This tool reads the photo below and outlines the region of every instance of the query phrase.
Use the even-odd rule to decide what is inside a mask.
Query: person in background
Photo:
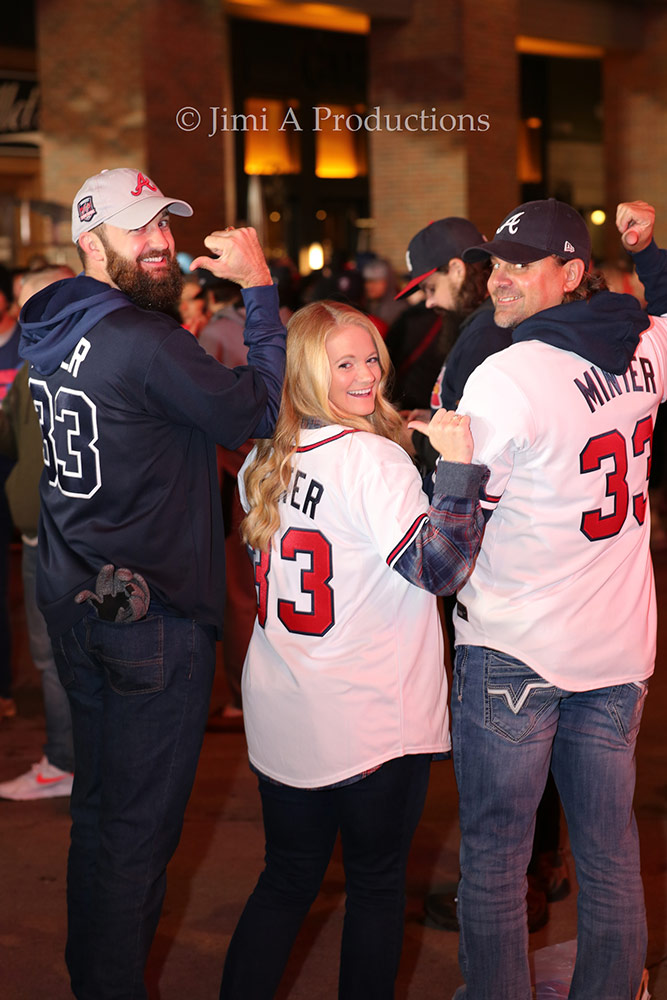
[[[381,319],[389,328],[406,309],[407,303],[397,300],[396,295],[397,290],[395,273],[389,261],[381,258],[370,258],[362,264],[362,273],[364,284],[364,306],[368,313]]]
[[[14,460],[0,454],[0,721],[13,718],[16,714],[16,704],[12,695],[11,638],[8,605],[9,563],[10,545],[14,529],[4,487]],[[19,347],[20,331],[13,309],[13,289],[12,274],[0,264],[0,403],[4,400],[20,366]]]
[[[42,758],[26,772],[13,779],[0,783],[0,798],[22,801],[71,795],[74,765],[71,716],[68,698],[59,678],[45,620],[36,603],[36,575],[38,555],[39,483],[43,468],[43,447],[40,427],[28,383],[28,362],[20,368],[3,402],[0,412],[0,453],[14,459],[14,464],[5,484],[5,488],[13,523],[21,534],[23,593],[30,652],[34,664],[41,674],[46,735]],[[23,306],[30,296],[56,281],[74,277],[74,272],[66,266],[49,266],[41,270],[25,272],[19,288],[19,307]]]
[[[181,320],[183,326],[197,338],[209,320],[204,293],[199,280],[195,275],[189,275],[184,278],[179,305],[179,312]]]
[[[225,600],[225,629],[223,635],[223,663],[228,699],[222,706],[217,706],[212,710],[207,725],[209,731],[233,731],[242,729],[243,719],[241,684],[242,669],[256,614],[254,575],[239,531],[242,514],[236,482],[237,475],[252,446],[251,440],[234,451],[218,446],[217,450],[221,497],[225,527],[225,559],[228,572]],[[199,336],[200,346],[219,361],[231,367],[246,365],[248,350],[243,338],[245,314],[239,285],[207,275],[203,280],[209,319]]]

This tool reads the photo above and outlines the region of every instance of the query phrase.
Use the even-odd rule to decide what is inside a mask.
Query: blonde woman
[[[238,923],[227,955],[220,996],[240,1000],[269,1000],[274,996],[296,934],[320,887],[337,834],[341,833],[347,892],[338,995],[346,1000],[382,1000],[392,997],[403,937],[404,877],[409,847],[424,804],[431,758],[450,749],[442,639],[434,594],[454,591],[470,570],[481,539],[483,520],[477,499],[485,476],[485,467],[471,465],[472,443],[467,418],[439,410],[428,427],[429,438],[444,457],[437,470],[434,500],[430,509],[417,471],[400,444],[401,420],[384,395],[390,360],[375,327],[360,311],[326,300],[297,311],[288,324],[287,367],[280,413],[273,439],[259,442],[238,478],[246,516],[241,529],[254,554],[258,615],[243,671],[243,705],[250,761],[259,778],[266,838],[266,865]]]

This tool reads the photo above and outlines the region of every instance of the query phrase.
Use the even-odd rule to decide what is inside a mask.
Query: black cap
[[[588,268],[591,256],[591,239],[584,218],[570,205],[551,198],[522,204],[507,216],[498,228],[492,241],[469,247],[462,255],[465,262],[481,261],[490,255],[511,263],[529,263],[554,255],[564,259],[581,259]]]
[[[406,261],[410,276],[409,282],[394,298],[399,299],[409,294],[427,277],[445,265],[453,258],[461,258],[466,247],[482,240],[482,236],[475,226],[465,218],[449,217],[431,223],[416,234],[410,241],[406,255]]]

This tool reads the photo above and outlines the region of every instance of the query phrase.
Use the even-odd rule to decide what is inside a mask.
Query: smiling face
[[[110,282],[128,295],[134,303],[143,308],[165,311],[179,318],[178,307],[183,282],[183,278],[175,254],[174,238],[171,232],[168,213],[165,209],[140,229],[126,230],[106,224],[97,234],[105,253],[105,271]]]
[[[337,329],[329,335],[325,345],[330,367],[331,377],[328,398],[333,407],[343,415],[368,416],[374,412],[377,390],[382,374],[379,358],[372,335],[361,326],[349,325]]]
[[[495,308],[494,315],[495,324],[503,328],[513,328],[529,317],[540,311],[560,304],[563,300],[565,293],[575,287],[578,281],[573,281],[571,265],[576,265],[575,270],[584,269],[580,261],[572,261],[565,264],[550,256],[539,260],[525,264],[509,263],[492,256],[492,270],[488,282],[488,288]]]

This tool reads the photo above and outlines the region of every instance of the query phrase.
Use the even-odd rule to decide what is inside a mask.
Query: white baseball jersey
[[[442,634],[434,596],[413,585],[391,568],[424,522],[428,503],[413,463],[397,444],[374,434],[332,425],[303,431],[290,486],[280,506],[281,522],[268,554],[255,553],[258,614],[243,670],[244,721],[251,763],[263,774],[294,787],[317,787],[341,781],[388,760],[410,753],[439,752],[450,748]],[[242,503],[248,509],[243,482],[244,467],[239,476]]]
[[[454,615],[457,643],[489,647],[517,657],[550,682],[568,691],[587,690],[646,679],[653,671],[656,637],[656,601],[649,543],[648,481],[652,432],[658,406],[665,398],[665,373],[667,362],[667,321],[656,318],[642,336],[630,366],[623,375],[611,376],[578,355],[535,340],[522,340],[484,362],[468,380],[459,410],[470,415],[476,460],[490,466],[486,507],[492,510],[474,571],[459,593],[459,606]]]

